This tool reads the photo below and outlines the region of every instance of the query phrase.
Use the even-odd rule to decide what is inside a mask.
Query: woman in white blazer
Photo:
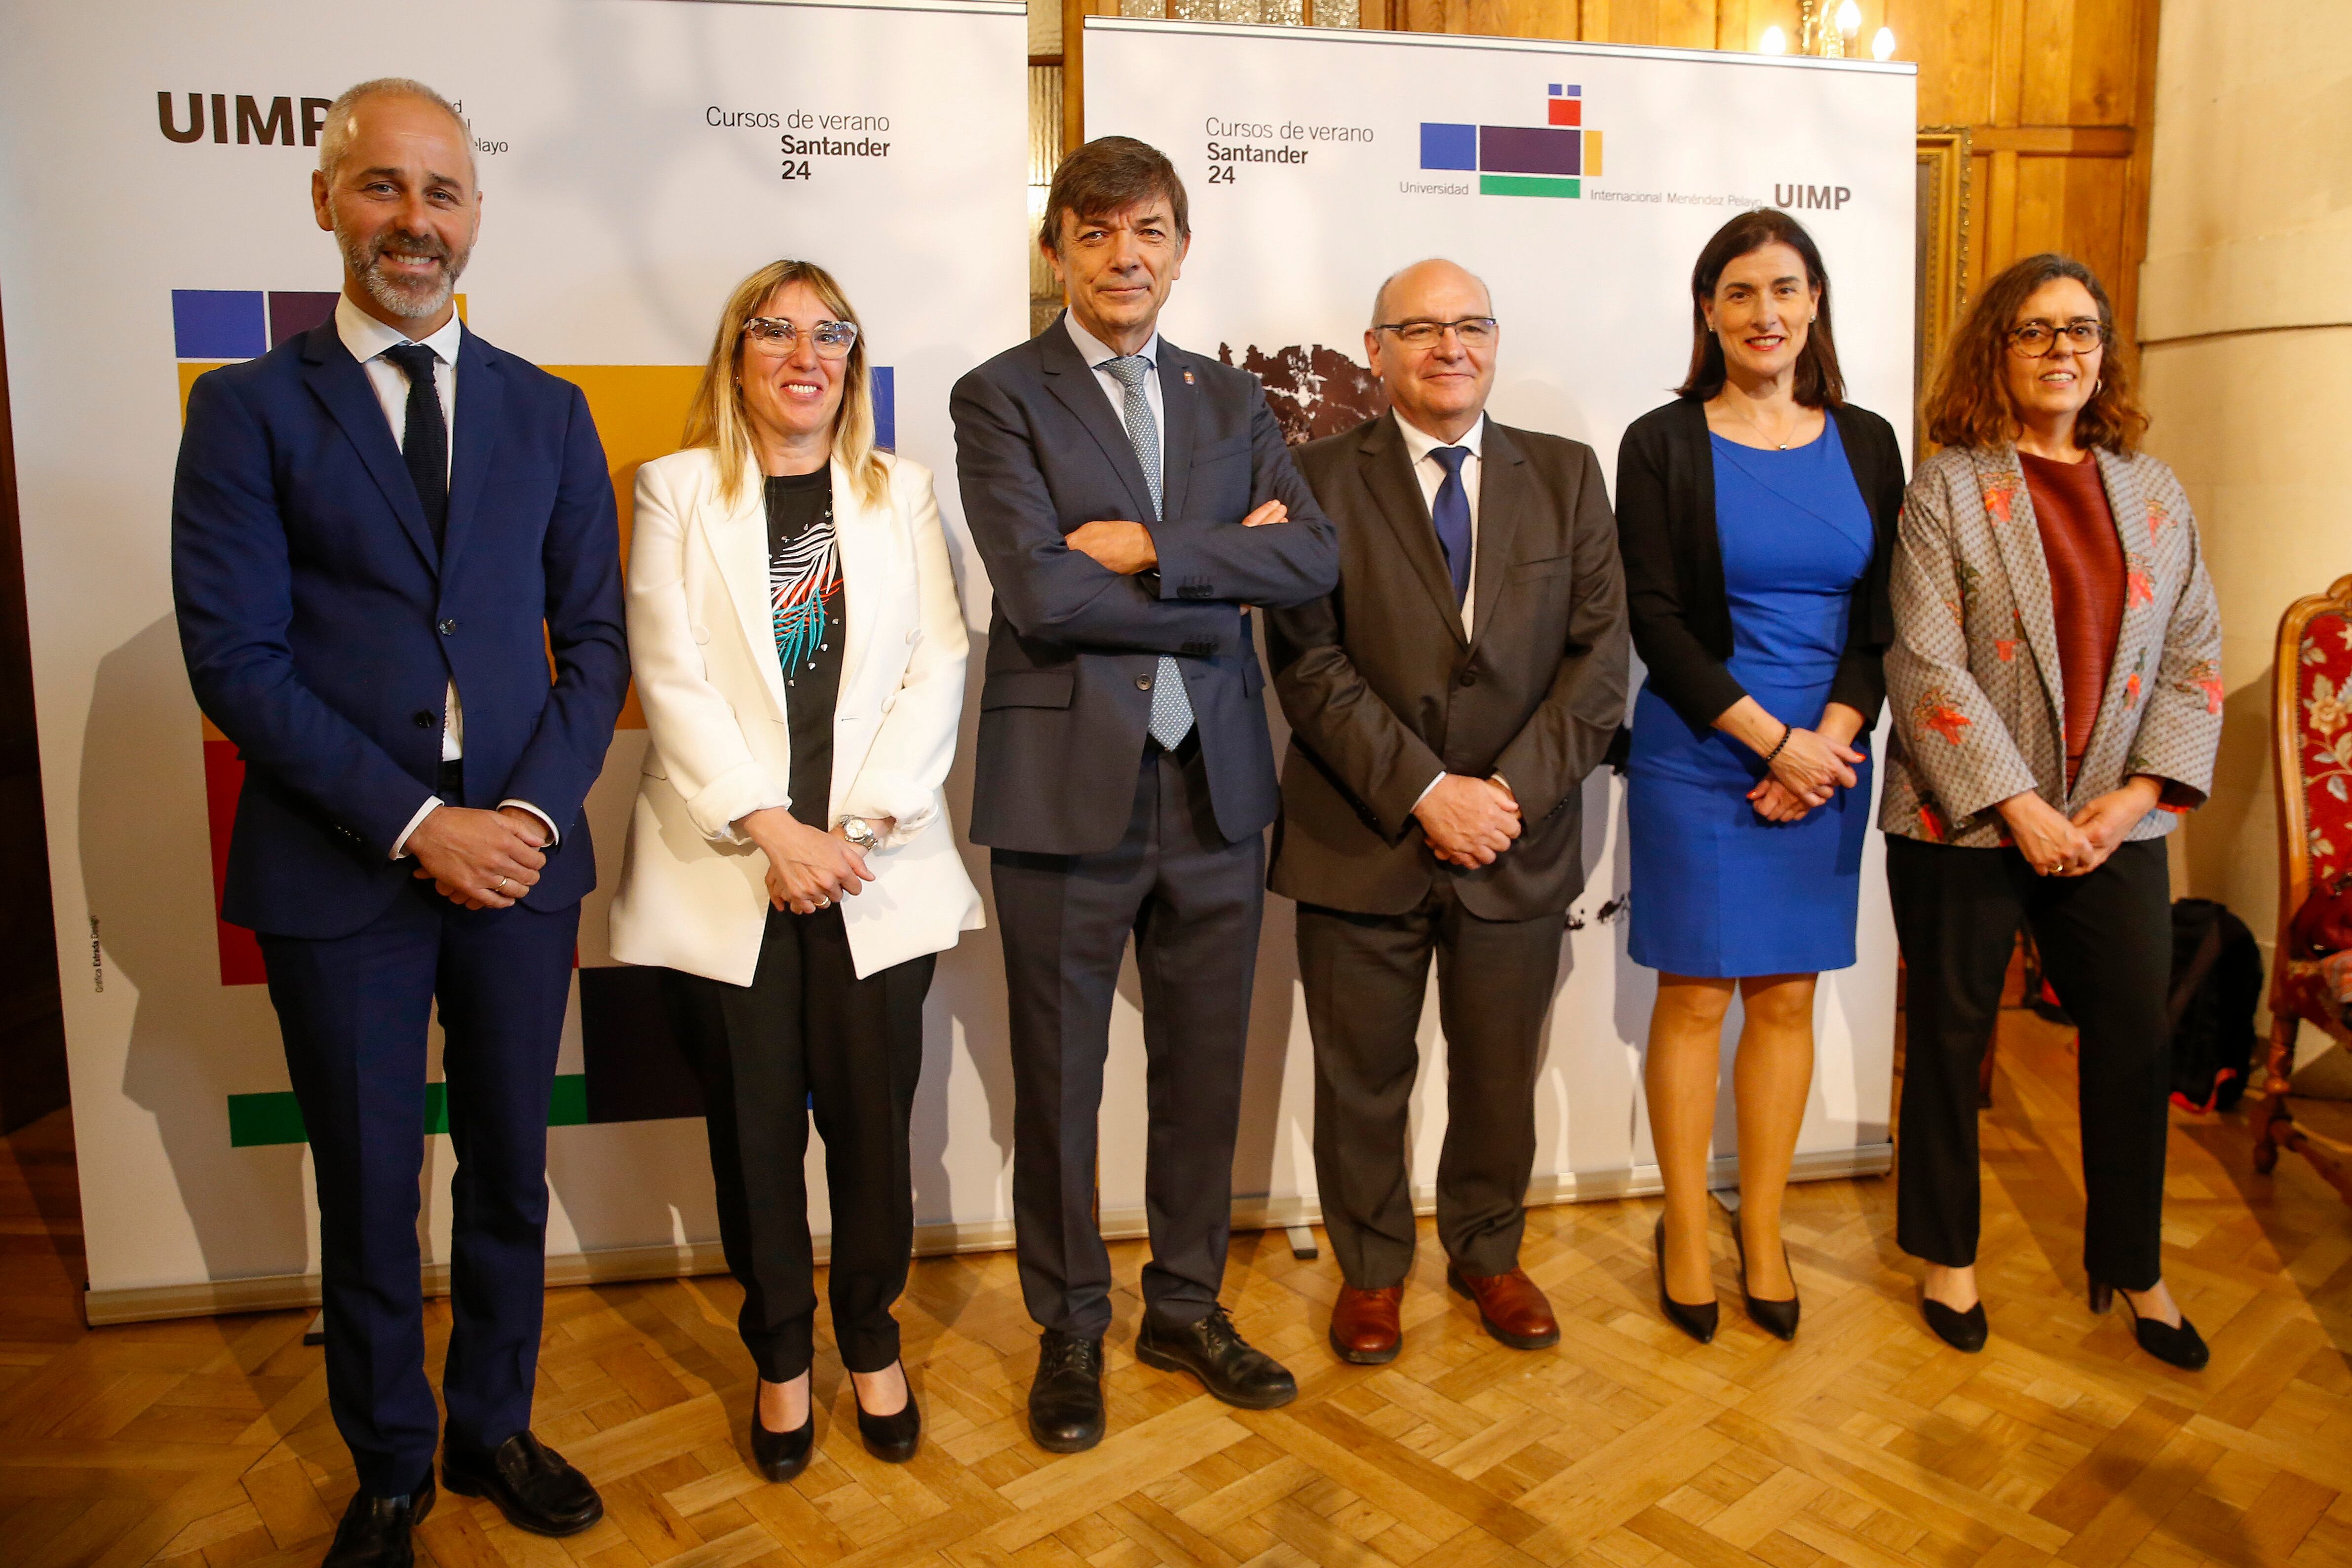
[[[876,1457],[903,1462],[918,1447],[920,1416],[906,1382],[891,1306],[904,1288],[913,1237],[908,1129],[934,956],[982,923],[980,900],[957,852],[942,794],[961,712],[968,640],[928,470],[877,449],[866,350],[848,301],[823,268],[781,260],[747,277],[728,301],[679,451],[639,469],[627,576],[627,623],[636,688],[651,733],[610,924],[614,956],[664,968],[672,1018],[702,1081],[725,1257],[746,1294],[738,1326],[760,1372],[750,1431],[755,1462],[772,1480],[797,1476],[814,1449],[809,1380],[815,1300],[803,1164],[811,1107],[825,1145],[833,1223],[829,1291],[836,1340],[855,1388],[862,1437]]]

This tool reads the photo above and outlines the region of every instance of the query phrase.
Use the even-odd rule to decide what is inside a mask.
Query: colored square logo
[[[257,357],[268,350],[262,291],[173,289],[171,302],[177,359],[234,360]]]
[[[893,367],[875,366],[870,368],[869,378],[875,425],[875,442],[878,448],[894,451],[897,444],[895,410],[895,371]]]
[[[1422,169],[1474,172],[1477,169],[1478,131],[1475,125],[1423,122],[1421,129],[1421,165]]]
[[[332,291],[270,291],[268,297],[268,337],[272,349],[332,319],[340,295]]]
[[[1549,100],[1549,124],[1553,127],[1576,127],[1580,125],[1581,99],[1555,98]]]

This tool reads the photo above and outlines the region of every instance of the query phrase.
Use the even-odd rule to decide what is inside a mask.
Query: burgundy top
[[[2064,701],[2063,724],[2068,787],[2070,791],[2079,772],[2108,679],[2126,599],[2126,563],[2095,456],[2077,463],[2061,462],[2018,452],[2036,517],[2050,576]]]

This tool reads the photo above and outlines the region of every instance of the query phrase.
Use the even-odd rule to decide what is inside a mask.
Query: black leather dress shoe
[[[1717,1330],[1719,1316],[1718,1303],[1712,1299],[1703,1303],[1688,1303],[1676,1301],[1668,1294],[1664,1257],[1664,1218],[1662,1214],[1657,1222],[1654,1236],[1658,1296],[1663,1313],[1674,1325],[1702,1344],[1710,1343]]]
[[[1747,1261],[1742,1233],[1735,1219],[1734,1234],[1739,1260],[1739,1280],[1744,1305],[1751,1321],[1783,1342],[1792,1342],[1796,1334],[1800,1315],[1801,1299],[1794,1295],[1785,1299],[1762,1299],[1755,1297],[1748,1289]],[[1793,1271],[1789,1267],[1784,1244],[1784,1271],[1790,1272],[1793,1283]]]
[[[358,1492],[351,1499],[321,1568],[410,1568],[415,1561],[410,1531],[431,1511],[437,1493],[429,1474],[417,1490],[405,1499],[389,1500]]]
[[[587,1530],[604,1516],[603,1502],[585,1477],[526,1430],[509,1438],[491,1454],[470,1453],[445,1447],[442,1464],[443,1484],[456,1495],[488,1498],[515,1527],[537,1534],[563,1538]]]
[[[1951,1347],[1968,1354],[1977,1354],[1983,1350],[1989,1336],[1989,1322],[1981,1300],[1963,1312],[1928,1297],[1922,1285],[1919,1299],[1923,1320],[1937,1336]]]
[[[778,1483],[790,1482],[804,1470],[814,1452],[814,1407],[798,1428],[784,1433],[765,1428],[760,1416],[756,1385],[750,1427],[751,1448],[754,1464],[766,1479]]]
[[[2201,1371],[2210,1362],[2210,1348],[2183,1313],[2178,1324],[2167,1325],[2159,1321],[2142,1317],[2127,1293],[2123,1300],[2133,1319],[2136,1341],[2141,1348],[2168,1364],[2188,1371]],[[2095,1279],[2090,1285],[2091,1309],[2095,1313],[2103,1313],[2111,1308],[2115,1289]]]
[[[857,1406],[857,1424],[865,1448],[876,1458],[891,1463],[905,1463],[912,1458],[919,1444],[922,1419],[908,1383],[902,1408],[887,1416],[870,1416],[858,1397],[853,1379],[853,1400]],[[906,1381],[902,1366],[901,1378]]]
[[[1222,1307],[1192,1323],[1173,1326],[1156,1324],[1147,1318],[1136,1343],[1137,1359],[1158,1369],[1188,1373],[1199,1379],[1209,1393],[1224,1403],[1247,1409],[1266,1409],[1286,1405],[1296,1398],[1297,1390],[1294,1376],[1273,1358],[1245,1343]]]
[[[1055,1453],[1076,1453],[1099,1444],[1105,1431],[1106,1418],[1101,1385],[1103,1357],[1101,1339],[1048,1329],[1042,1334],[1037,1372],[1029,1396],[1028,1409],[1033,1438],[1040,1447]]]

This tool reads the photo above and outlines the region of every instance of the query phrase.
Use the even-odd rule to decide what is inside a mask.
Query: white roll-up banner
[[[1362,342],[1378,285],[1400,267],[1432,255],[1454,258],[1488,282],[1502,330],[1491,413],[1502,423],[1588,442],[1613,483],[1618,439],[1630,421],[1667,401],[1690,361],[1692,267],[1706,238],[1744,207],[1786,207],[1817,239],[1832,285],[1837,348],[1853,402],[1886,416],[1908,444],[1913,376],[1915,68],[1905,65],[1459,37],[1097,18],[1087,20],[1084,79],[1088,135],[1129,134],[1166,152],[1188,187],[1192,244],[1160,322],[1169,341],[1257,371],[1294,439],[1347,430],[1380,407]],[[1605,769],[1587,782],[1584,816],[1590,883],[1567,916],[1563,967],[1538,1082],[1535,1197],[1571,1197],[1654,1189],[1656,1177],[1642,1092],[1642,1059],[1656,976],[1627,958],[1628,860],[1622,784]],[[1817,998],[1818,1063],[1799,1145],[1798,1174],[1832,1176],[1887,1168],[1896,955],[1876,832],[1865,851],[1856,966],[1824,977]],[[1312,1053],[1295,976],[1290,906],[1269,898],[1236,1190],[1311,1196]],[[1430,1197],[1445,1120],[1444,1055],[1433,994],[1424,1012],[1412,1142],[1416,1194]],[[1103,1203],[1127,1204],[1141,1192],[1140,1151],[1104,1145]],[[1730,1070],[1739,1013],[1735,1005],[1726,1037],[1715,1148],[1727,1160],[1737,1153]]]
[[[325,108],[348,85],[381,76],[415,77],[456,100],[472,130],[484,199],[480,238],[458,290],[471,329],[584,388],[611,464],[625,531],[635,466],[673,450],[722,304],[741,277],[781,256],[814,259],[838,277],[866,325],[883,441],[935,470],[959,564],[983,618],[988,597],[961,538],[946,397],[954,378],[1025,330],[1025,16],[1013,0],[860,0],[860,4],[686,4],[645,0],[412,0],[394,13],[352,0],[247,0],[216,7],[121,0],[66,8],[13,0],[0,9],[0,252],[44,784],[93,1320],[290,1303],[315,1292],[318,1248],[307,1151],[253,936],[215,920],[217,882],[243,764],[195,710],[176,643],[167,561],[172,480],[186,388],[210,367],[258,355],[330,312],[341,272],[332,238],[314,225],[308,188]],[[550,1166],[551,1278],[709,1267],[717,1228],[697,1091],[664,1030],[649,972],[613,966],[604,925],[646,736],[633,700],[589,803],[601,882],[583,911],[577,987],[558,1070]],[[1001,968],[992,939],[968,939],[935,983],[915,1140],[923,1219],[986,1225],[1007,1214],[1004,1138],[1003,1065]],[[430,1263],[447,1260],[449,1142],[431,1137],[422,1230]]]

